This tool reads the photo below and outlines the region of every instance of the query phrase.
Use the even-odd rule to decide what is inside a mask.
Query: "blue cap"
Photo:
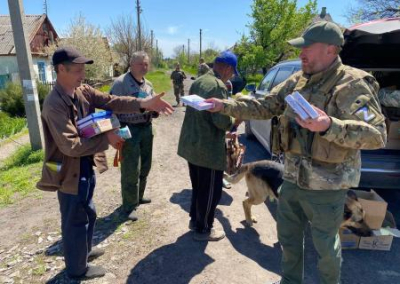
[[[228,65],[233,67],[235,75],[239,75],[238,71],[237,70],[237,58],[235,54],[230,51],[222,51],[215,59],[215,63],[224,63]]]

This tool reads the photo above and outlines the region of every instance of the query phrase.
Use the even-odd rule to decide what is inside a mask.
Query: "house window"
[[[42,82],[46,82],[46,73],[45,62],[38,62],[38,69],[39,81]]]

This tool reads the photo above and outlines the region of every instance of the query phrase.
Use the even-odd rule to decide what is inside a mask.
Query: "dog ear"
[[[352,199],[358,201],[357,195],[356,195],[355,191],[351,190],[348,190],[347,192],[347,196]]]

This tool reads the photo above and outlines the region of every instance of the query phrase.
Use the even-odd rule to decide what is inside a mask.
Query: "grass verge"
[[[20,148],[11,156],[4,161],[3,165],[0,169],[0,207],[2,207],[11,204],[27,195],[36,189],[35,185],[39,178],[41,173],[41,169],[43,158],[43,150],[33,151],[29,145],[25,145]]]
[[[167,92],[172,88],[172,84],[169,75],[163,70],[157,70],[155,71],[150,72],[145,76],[153,85],[153,87],[156,93]]]
[[[5,113],[0,111],[0,140],[4,139],[19,132],[24,128],[26,127],[27,123],[26,118],[22,118],[16,117],[14,118]]]

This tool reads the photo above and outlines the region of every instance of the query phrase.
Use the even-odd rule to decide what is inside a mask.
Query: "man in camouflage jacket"
[[[186,76],[184,72],[180,69],[180,65],[178,62],[176,65],[176,69],[172,72],[170,77],[173,83],[174,93],[174,94],[176,98],[177,105],[175,106],[179,106],[180,102],[180,97],[183,96],[184,96],[184,85],[183,83],[186,78]]]
[[[338,232],[343,216],[345,195],[347,189],[358,186],[361,166],[360,149],[376,149],[386,146],[386,127],[377,96],[379,87],[374,77],[363,71],[342,64],[338,54],[344,41],[340,28],[333,23],[322,21],[311,25],[301,37],[288,41],[292,45],[301,49],[300,58],[302,62],[302,70],[296,73],[276,87],[264,99],[235,101],[212,99],[206,100],[214,103],[215,107],[210,111],[217,111],[241,119],[268,119],[274,116],[280,116],[279,136],[281,149],[285,154],[284,181],[280,191],[277,216],[277,228],[279,241],[282,246],[282,279],[280,283],[303,283],[304,231],[309,221],[314,245],[319,257],[317,262],[322,284],[340,284],[341,248]],[[319,116],[314,119],[301,120],[285,102],[285,97],[297,90],[313,105]]]

